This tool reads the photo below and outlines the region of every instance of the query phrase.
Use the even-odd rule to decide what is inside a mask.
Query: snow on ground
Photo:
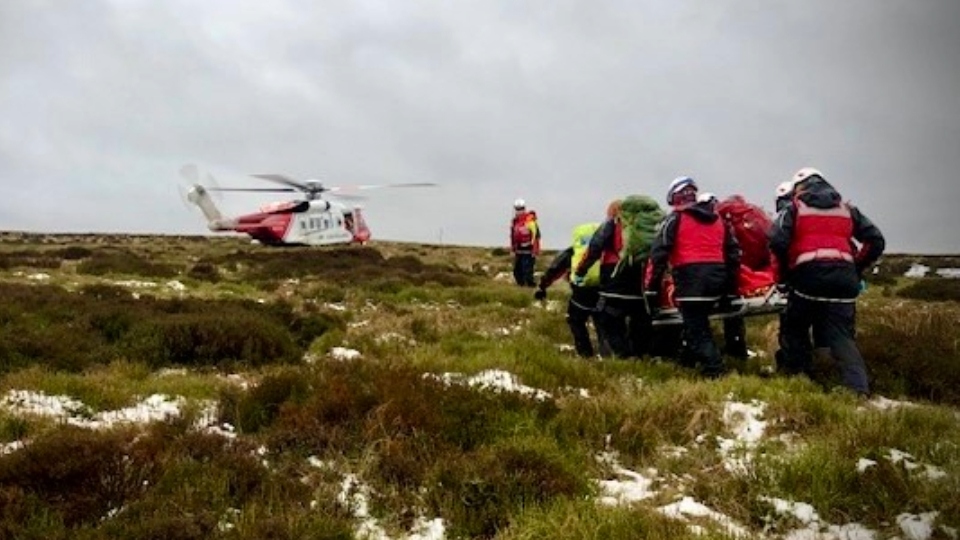
[[[919,515],[907,513],[903,513],[897,516],[896,520],[902,531],[908,540],[927,540],[933,535],[933,524],[939,512],[927,512]]]
[[[806,503],[789,501],[771,497],[763,497],[759,499],[770,503],[777,514],[792,517],[803,524],[802,528],[790,531],[782,537],[786,540],[873,540],[876,536],[875,532],[857,523],[850,523],[840,526],[827,524],[822,521],[819,515],[812,505]]]
[[[675,502],[658,508],[658,511],[667,516],[676,519],[685,520],[689,518],[705,518],[715,522],[723,529],[725,533],[737,538],[751,538],[752,534],[747,528],[735,522],[732,518],[714,510],[688,496],[684,496],[683,498]],[[693,530],[702,530],[699,527]]]
[[[370,540],[390,540],[390,537],[374,517],[370,515],[369,504],[371,488],[360,481],[356,475],[349,473],[344,476],[337,499],[339,503],[350,510],[355,518],[360,521],[356,531],[358,537]],[[419,516],[415,521],[410,533],[402,537],[406,540],[442,540],[445,536],[445,527],[442,519],[438,518],[428,520]]]
[[[887,458],[894,464],[898,464],[902,463],[907,471],[914,471],[918,469],[922,469],[921,474],[931,480],[936,480],[944,478],[947,476],[946,472],[941,468],[931,465],[918,463],[914,457],[910,454],[897,449],[890,449]]]
[[[102,411],[94,414],[85,403],[67,396],[51,396],[41,392],[18,390],[10,390],[0,400],[0,407],[5,409],[16,415],[37,415],[56,419],[75,426],[91,429],[106,429],[119,424],[138,424],[161,420],[171,417],[179,416],[186,402],[184,398],[155,394],[130,407],[108,411]],[[211,402],[203,402],[198,424],[207,427],[215,422],[216,405]]]
[[[648,469],[646,475],[624,468],[620,463],[615,453],[606,452],[598,456],[598,461],[609,465],[617,478],[613,480],[596,480],[601,492],[599,503],[610,506],[620,506],[648,499],[658,494],[652,488],[657,478],[658,472],[654,469]]]
[[[447,384],[464,384],[486,390],[512,392],[530,396],[540,401],[552,398],[552,395],[548,392],[521,384],[515,375],[503,370],[485,370],[471,377],[466,377],[460,373],[444,373],[440,375],[427,374],[423,376],[436,378]]]
[[[750,403],[725,401],[722,419],[727,428],[733,435],[732,439],[721,437],[716,438],[719,451],[724,460],[724,468],[735,474],[748,474],[753,460],[753,451],[763,436],[767,422],[760,420],[767,404],[754,400]]]
[[[924,278],[931,269],[929,266],[924,265],[915,263],[904,273],[904,276],[910,278]]]
[[[916,407],[917,404],[908,401],[904,401],[889,399],[879,395],[877,395],[866,403],[869,406],[879,410],[891,410],[895,409]]]
[[[941,277],[945,278],[956,279],[960,278],[960,268],[943,268],[936,270],[936,274]]]
[[[346,361],[361,358],[361,354],[358,350],[337,346],[329,350],[329,356],[336,360],[341,360]]]

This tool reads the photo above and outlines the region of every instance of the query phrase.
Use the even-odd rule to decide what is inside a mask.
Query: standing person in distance
[[[511,253],[514,257],[513,274],[516,285],[534,287],[536,283],[534,277],[534,271],[536,259],[540,251],[541,234],[535,211],[527,210],[525,201],[521,198],[514,200],[514,216],[512,220],[510,229]]]
[[[771,249],[779,261],[781,286],[789,290],[788,304],[781,320],[780,339],[784,372],[788,374],[811,373],[812,355],[811,331],[830,351],[839,368],[843,384],[861,396],[869,396],[869,386],[865,363],[855,343],[856,305],[863,273],[881,256],[885,248],[885,240],[880,230],[857,208],[842,199],[840,194],[817,169],[806,167],[798,171],[792,178],[792,198],[779,213],[771,233]]]
[[[600,283],[600,263],[594,263],[588,269],[583,279],[575,283],[571,281],[571,296],[568,302],[566,320],[572,335],[576,352],[581,358],[591,358],[595,354],[587,322],[592,318],[597,335],[598,349],[601,356],[609,356],[610,352],[605,340],[596,307],[599,299]],[[572,235],[572,244],[554,258],[540,280],[535,296],[536,300],[544,300],[547,295],[546,291],[548,287],[563,276],[571,276],[584,257],[591,239],[599,227],[599,223],[585,223],[574,228]]]
[[[647,281],[647,291],[652,296],[651,307],[660,305],[658,297],[664,273],[669,263],[675,286],[675,297],[683,322],[684,358],[688,363],[699,364],[703,375],[713,378],[723,375],[726,370],[721,354],[714,340],[709,317],[715,305],[727,294],[736,294],[736,277],[740,260],[740,250],[731,228],[716,212],[716,198],[708,194],[698,197],[698,186],[691,177],[679,177],[669,185],[666,200],[673,210],[660,225],[651,250],[652,270]]]

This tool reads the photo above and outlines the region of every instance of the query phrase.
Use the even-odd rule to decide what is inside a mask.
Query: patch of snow
[[[132,280],[121,280],[117,281],[113,281],[112,284],[118,286],[132,288],[152,288],[157,286],[157,283],[148,281]]]
[[[507,272],[499,272],[492,278],[496,281],[509,281],[513,280],[513,277],[511,273]]]
[[[49,396],[41,392],[10,390],[0,401],[0,405],[15,414],[30,414],[58,419],[75,426],[90,429],[106,429],[118,424],[133,424],[146,423],[180,415],[182,407],[186,402],[185,398],[155,394],[130,407],[93,414],[89,407],[80,401],[66,396]],[[204,426],[214,423],[216,415],[216,405],[212,403],[204,403],[198,423]]]
[[[905,277],[912,278],[921,278],[925,277],[931,268],[925,265],[914,263],[904,274]]]
[[[22,441],[15,441],[8,443],[0,443],[0,456],[6,455],[17,451],[25,447],[25,443]]]
[[[788,515],[793,517],[805,525],[816,524],[820,524],[820,518],[813,506],[807,503],[790,501],[773,497],[760,497],[760,499],[771,504],[776,512],[781,515]]]
[[[862,473],[866,471],[870,467],[877,465],[877,462],[873,460],[865,458],[859,458],[858,462],[856,467],[858,472]]]
[[[530,396],[538,400],[544,400],[552,398],[551,393],[521,384],[513,374],[502,370],[486,370],[466,379],[462,373],[445,373],[438,375],[427,373],[423,377],[434,378],[446,384],[456,384],[460,383],[486,390],[514,392]]]
[[[596,482],[600,489],[601,494],[599,503],[609,506],[617,506],[626,505],[651,498],[657,494],[652,488],[657,476],[657,471],[649,468],[647,477],[640,473],[624,468],[620,463],[615,453],[606,452],[599,455],[597,459],[602,463],[608,464],[618,478],[613,480],[597,480]]]
[[[918,514],[902,513],[896,517],[896,521],[908,540],[928,540],[933,534],[933,525],[939,512],[934,511]]]
[[[866,403],[877,410],[891,410],[901,408],[908,408],[915,407],[918,405],[908,401],[904,401],[889,399],[878,395]]]
[[[362,356],[360,352],[356,350],[338,346],[332,348],[329,353],[330,356],[336,360],[344,360],[344,361],[357,359]]]
[[[177,280],[171,280],[165,283],[166,287],[174,291],[183,292],[187,290],[187,287],[181,282]]]
[[[46,281],[50,279],[50,275],[49,275],[45,273],[35,273],[27,276],[28,279],[38,281]]]
[[[938,480],[946,477],[947,473],[941,468],[931,465],[918,463],[915,457],[908,453],[895,449],[890,449],[887,458],[894,464],[902,463],[905,468],[909,471],[914,471],[922,468],[921,474],[931,480]]]
[[[364,327],[370,324],[370,320],[360,320],[362,321],[351,322],[347,324],[348,328],[359,328]]]
[[[729,471],[736,474],[748,474],[753,460],[752,452],[763,436],[767,423],[759,419],[763,414],[766,404],[754,399],[751,403],[734,402],[730,401],[725,402],[722,418],[728,430],[733,433],[734,438],[730,439],[718,436],[716,439],[719,451],[724,460],[724,467]]]
[[[943,278],[956,279],[960,278],[960,269],[956,268],[943,268],[936,270],[936,274]]]
[[[680,458],[685,455],[690,451],[686,448],[681,446],[665,446],[660,449],[660,453],[670,458],[675,459]]]
[[[347,308],[344,304],[340,303],[326,303],[322,306],[333,311],[343,312],[347,310]]]
[[[944,525],[941,525],[940,528],[943,532],[953,540],[960,538],[960,534],[956,528]]]
[[[566,353],[569,352],[573,352],[575,351],[575,347],[571,345],[567,344],[558,344],[557,347],[558,351]]]
[[[358,538],[381,540],[391,540],[385,530],[369,512],[369,503],[371,488],[360,481],[356,475],[348,472],[341,483],[341,489],[337,496],[337,501],[351,512],[359,521],[356,531]],[[418,516],[409,535],[404,536],[404,540],[442,540],[445,536],[445,527],[441,518],[427,520]]]
[[[749,538],[752,536],[749,530],[741,525],[737,524],[733,519],[702,504],[690,497],[686,496],[680,500],[668,505],[663,506],[658,508],[658,511],[667,516],[676,519],[685,520],[689,517],[706,518],[718,523],[723,529],[725,533],[738,538]]]

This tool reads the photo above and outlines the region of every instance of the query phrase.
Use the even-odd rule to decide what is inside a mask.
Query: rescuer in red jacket
[[[882,254],[885,248],[885,240],[880,230],[854,206],[844,201],[839,193],[824,178],[821,172],[812,168],[803,168],[793,176],[792,202],[779,213],[771,233],[771,249],[779,261],[781,285],[789,290],[788,305],[781,321],[780,338],[783,365],[777,365],[779,369],[789,374],[810,373],[812,361],[811,330],[828,347],[839,368],[844,385],[861,395],[869,395],[869,386],[865,363],[855,343],[855,325],[856,303],[863,274]]]
[[[729,225],[716,213],[716,197],[709,196],[698,199],[698,186],[691,177],[679,177],[672,182],[667,192],[667,203],[675,209],[661,224],[650,251],[652,269],[647,282],[647,291],[653,298],[650,306],[660,306],[659,297],[663,275],[669,263],[675,286],[675,298],[683,320],[684,359],[691,364],[699,364],[702,373],[709,377],[717,377],[726,372],[723,359],[714,340],[709,319],[715,305],[728,294],[736,294],[736,279],[740,258],[740,251],[734,234]]]
[[[513,204],[514,214],[510,228],[511,252],[514,257],[513,273],[516,283],[521,286],[536,287],[536,282],[534,276],[534,271],[537,257],[540,251],[541,235],[536,212],[527,209],[524,199],[516,199]]]

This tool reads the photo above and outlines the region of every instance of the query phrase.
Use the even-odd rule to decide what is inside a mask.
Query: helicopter
[[[214,232],[233,232],[246,234],[258,243],[269,246],[314,246],[334,244],[365,243],[371,238],[371,232],[365,221],[361,206],[347,205],[345,201],[365,198],[353,192],[386,188],[432,187],[437,184],[424,182],[328,187],[318,180],[298,181],[281,174],[254,174],[249,176],[281,185],[275,187],[253,188],[219,187],[213,176],[207,173],[207,186],[200,183],[196,165],[184,165],[180,171],[181,176],[191,183],[185,194],[185,199],[200,209],[207,221],[208,228]],[[304,196],[300,199],[272,202],[261,206],[257,212],[231,217],[224,216],[213,201],[210,192],[300,192]],[[332,198],[324,198],[325,193]]]

